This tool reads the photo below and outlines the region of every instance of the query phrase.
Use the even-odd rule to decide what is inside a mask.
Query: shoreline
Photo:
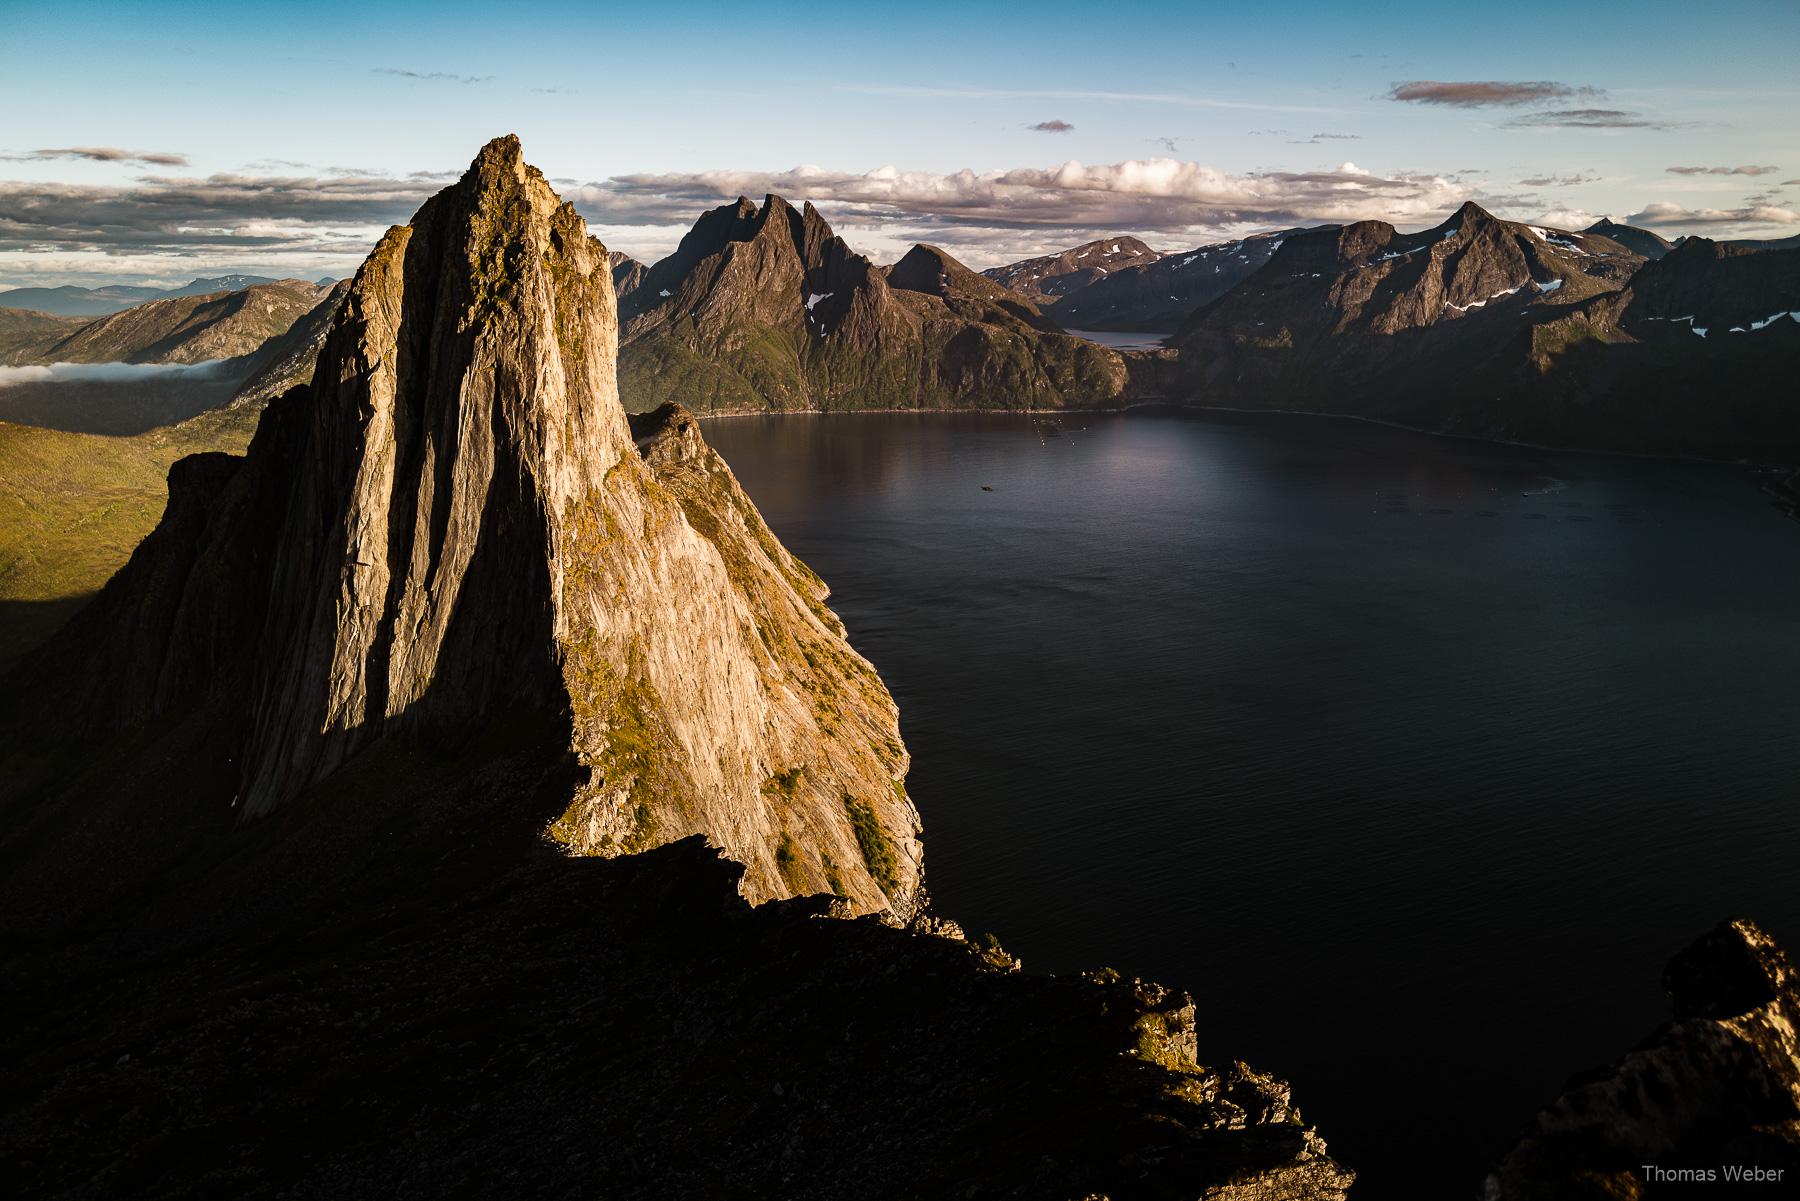
[[[1278,415],[1353,421],[1436,438],[1556,453],[1706,464],[1738,468],[1758,472],[1800,472],[1800,463],[1715,458],[1706,456],[1603,449],[1529,442],[1436,430],[1377,417],[1312,410],[1197,404],[1163,400],[1145,400],[1119,406],[1041,409],[984,407],[952,407],[738,410],[694,415],[701,421],[774,416],[838,416],[860,414],[955,414],[959,413],[1026,416],[1124,415],[1137,411],[1159,411],[1173,414],[1196,413],[1229,413],[1251,415]]]

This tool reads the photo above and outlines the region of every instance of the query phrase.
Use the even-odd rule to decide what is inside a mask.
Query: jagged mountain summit
[[[776,542],[730,474],[678,410],[634,434],[616,398],[614,301],[607,255],[508,139],[489,144],[464,178],[384,237],[349,287],[309,386],[271,404],[245,460],[211,456],[176,465],[167,517],[126,568],[37,662],[60,664],[82,725],[95,732],[163,719],[224,689],[241,698],[242,724],[218,749],[235,763],[237,813],[257,819],[296,801],[366,749],[390,737],[441,746],[477,736],[497,712],[561,722],[566,749],[583,767],[553,832],[575,850],[618,853],[703,832],[744,865],[751,899],[837,890],[859,909],[910,911],[919,885],[919,852],[893,703],[872,668],[847,645],[818,580]]]
[[[1092,284],[1126,268],[1146,266],[1164,257],[1136,237],[1123,236],[1092,241],[1054,254],[1040,256],[985,270],[982,274],[1010,289],[1041,303],[1048,303]]]
[[[1443,432],[1550,445],[1725,457],[1787,456],[1800,449],[1800,423],[1787,399],[1794,364],[1787,292],[1774,285],[1786,265],[1779,252],[1759,266],[1750,252],[1673,252],[1651,263],[1611,238],[1501,221],[1472,203],[1434,229],[1405,235],[1378,221],[1293,236],[1259,273],[1193,316],[1177,337],[1181,394],[1192,403],[1299,409],[1371,417]],[[1743,335],[1728,343],[1669,333],[1680,305],[1647,297],[1715,293],[1731,291],[1730,318],[1743,320]]]
[[[672,399],[704,413],[791,410],[1096,407],[1114,403],[1126,386],[1125,364],[1114,352],[1060,332],[1031,301],[968,269],[940,250],[920,247],[885,272],[843,242],[809,203],[798,210],[776,195],[758,206],[746,198],[704,214],[673,253],[653,266],[625,302],[619,388],[629,409],[644,412]]]
[[[1258,271],[1286,239],[1301,231],[1287,230],[1254,235],[1230,242],[1201,246],[1187,252],[1159,256],[1156,260],[1122,267],[1058,297],[1048,311],[1060,324],[1073,329],[1173,333],[1195,310],[1221,296]]]

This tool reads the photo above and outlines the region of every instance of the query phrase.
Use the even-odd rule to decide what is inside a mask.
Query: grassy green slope
[[[220,409],[180,424],[130,437],[107,437],[0,422],[0,666],[6,665],[47,637],[118,569],[162,515],[169,465],[182,456],[205,451],[242,452],[254,430],[258,413],[253,409]]]

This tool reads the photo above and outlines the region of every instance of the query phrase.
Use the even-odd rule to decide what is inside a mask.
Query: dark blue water
[[[1800,534],[1738,469],[1501,448],[1328,419],[844,415],[712,421],[708,430],[780,537],[829,581],[853,640],[880,668],[900,703],[934,898],[972,931],[992,930],[1034,970],[1110,966],[1191,989],[1200,1007],[1202,1056],[1245,1059],[1294,1081],[1298,1102],[1372,1196],[1473,1197],[1490,1158],[1569,1074],[1622,1052],[1665,1018],[1658,974],[1669,955],[1723,917],[1747,914],[1800,943]]]

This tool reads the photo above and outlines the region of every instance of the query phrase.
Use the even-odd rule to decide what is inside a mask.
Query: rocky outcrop
[[[982,274],[1009,289],[1042,303],[1047,303],[1089,286],[1122,270],[1152,264],[1164,257],[1135,237],[1125,236],[1095,240],[1054,254],[1036,257],[986,270]]]
[[[847,246],[809,203],[799,210],[772,195],[759,208],[746,198],[703,215],[672,255],[653,266],[622,307],[626,321],[619,382],[626,407],[636,413],[675,400],[701,413],[796,410],[1095,407],[1115,403],[1125,388],[1125,367],[1115,352],[1061,333],[1031,301],[970,270],[936,247],[917,247],[886,273]]]
[[[1595,1201],[1656,1195],[1667,1189],[1759,1184],[1785,1190],[1800,1176],[1800,979],[1782,949],[1754,922],[1727,921],[1674,957],[1663,977],[1673,1016],[1670,1023],[1612,1065],[1578,1077],[1534,1120],[1486,1181],[1485,1201]]]
[[[238,779],[236,812],[260,819],[303,796],[360,754],[389,738],[450,749],[480,735],[499,713],[563,722],[563,748],[582,768],[550,833],[576,852],[619,854],[702,832],[744,865],[751,900],[836,890],[857,910],[911,912],[919,892],[920,854],[894,705],[872,668],[849,647],[816,578],[781,548],[689,420],[675,412],[635,442],[614,386],[615,313],[607,254],[507,138],[488,145],[464,178],[385,236],[351,284],[309,386],[271,404],[246,457],[177,467],[167,519],[90,609],[34,663],[62,680],[68,724],[94,735],[164,718],[223,690],[241,696],[242,732],[221,746]]]
[[[1061,979],[1020,973],[991,941],[976,947],[939,922],[935,932],[825,919],[813,901],[746,906],[735,866],[693,839],[621,860],[572,860],[517,846],[508,802],[483,798],[483,783],[402,761],[370,776],[389,821],[414,819],[391,780],[403,768],[420,814],[451,807],[458,837],[428,836],[428,855],[387,855],[376,870],[331,881],[338,911],[321,914],[322,881],[295,875],[326,860],[311,822],[257,848],[288,893],[252,937],[212,938],[201,953],[108,955],[104,945],[44,962],[7,954],[8,988],[0,999],[0,1155],[13,1197],[436,1196],[459,1192],[537,1198],[593,1188],[610,1198],[767,1196],[822,1201],[1108,1197],[1118,1201],[1342,1201],[1351,1180],[1293,1104],[1287,1084],[1240,1064],[1199,1065],[1189,997],[1109,972]],[[328,814],[341,824],[359,805],[347,795]]]

